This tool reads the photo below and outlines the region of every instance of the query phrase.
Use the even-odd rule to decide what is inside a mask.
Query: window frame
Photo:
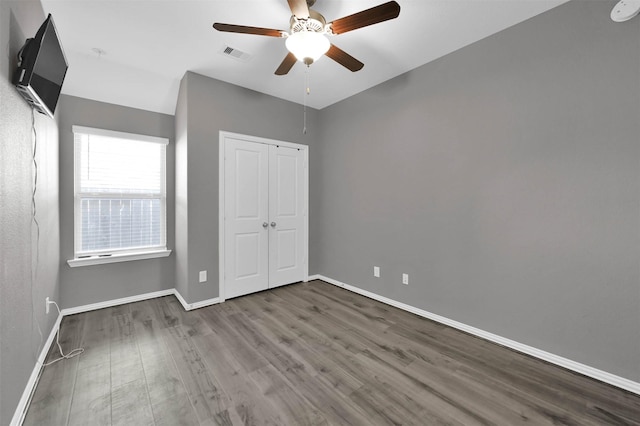
[[[167,169],[166,146],[170,143],[168,138],[144,135],[82,126],[73,125],[72,130],[74,137],[74,258],[67,261],[70,267],[136,260],[168,256],[172,251],[167,249]],[[164,145],[164,160],[161,165],[161,192],[160,196],[148,194],[125,194],[102,192],[80,192],[81,162],[78,145],[80,141],[79,134],[110,137],[148,143],[155,143]],[[112,199],[159,199],[161,203],[161,213],[160,245],[150,247],[135,247],[122,249],[96,250],[89,252],[81,252],[82,242],[82,215],[81,206],[83,198]]]

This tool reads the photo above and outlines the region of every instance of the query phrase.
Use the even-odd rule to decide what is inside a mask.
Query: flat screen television
[[[50,13],[33,38],[28,38],[18,54],[18,67],[14,75],[13,82],[18,90],[29,104],[40,113],[53,117],[66,73],[68,68],[68,64],[53,21],[52,15]]]

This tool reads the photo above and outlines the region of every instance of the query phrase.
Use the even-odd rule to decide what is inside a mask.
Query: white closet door
[[[304,280],[304,263],[306,246],[304,248],[305,200],[304,152],[299,149],[273,145],[269,147],[269,218],[270,222],[269,249],[269,287],[271,288]]]
[[[225,297],[230,298],[267,289],[269,284],[269,235],[270,231],[268,206],[269,184],[268,160],[268,145],[227,138],[225,147]]]

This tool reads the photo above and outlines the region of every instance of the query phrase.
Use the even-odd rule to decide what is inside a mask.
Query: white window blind
[[[166,249],[166,151],[167,139],[84,127],[74,126],[75,152],[75,257],[100,256],[123,253],[137,253],[162,249]]]

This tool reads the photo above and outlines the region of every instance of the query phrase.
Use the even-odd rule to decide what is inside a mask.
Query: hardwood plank
[[[156,316],[155,306],[163,303],[157,300],[152,300],[134,303],[131,307],[131,314],[132,326],[137,346],[142,360],[149,362],[157,358],[164,358],[167,351],[165,343],[162,337],[162,333],[166,326]]]
[[[340,298],[327,297],[323,298],[312,292],[303,293],[313,304],[307,308],[307,314],[310,312],[314,313],[313,318],[333,319],[333,325],[330,330],[345,330],[349,338],[343,340],[347,346],[357,345],[358,349],[354,352],[359,353],[364,348],[371,348],[376,347],[383,352],[380,356],[392,358],[396,361],[408,365],[413,359],[409,354],[389,338],[384,341],[379,340],[380,333],[384,333],[392,324],[372,315],[367,315],[350,310],[341,303],[334,302]],[[293,301],[301,297],[295,292],[284,293],[284,287],[280,295],[288,301]],[[307,318],[303,316],[299,316],[303,321]],[[321,306],[331,306],[326,308]]]
[[[276,409],[266,401],[262,393],[250,379],[247,373],[224,342],[215,333],[207,336],[193,336],[192,339],[201,354],[209,369],[224,390],[229,400],[227,413],[230,419],[247,424],[257,424],[274,425],[283,424],[283,420]]]
[[[293,359],[302,366],[300,367],[313,375],[317,374],[319,370],[316,368],[315,357],[310,353],[308,344],[306,346],[296,333],[289,329],[288,325],[278,320],[273,321],[273,311],[266,318],[259,314],[259,305],[256,305],[253,298],[245,298],[237,301],[237,306],[246,308],[248,312],[255,312],[254,320],[250,320],[251,326],[261,333],[261,335],[277,346],[280,350],[285,352]],[[319,366],[320,369],[325,366]]]
[[[85,344],[87,352],[78,358],[62,361],[44,369],[24,424],[75,424],[294,425],[449,424],[460,425],[489,424],[640,425],[640,397],[434,322],[318,281],[292,285],[227,301],[222,304],[184,312],[173,295],[72,316],[64,319],[61,336],[66,351]]]
[[[175,296],[168,296],[162,299],[166,304],[171,312],[173,313],[178,320],[178,323],[182,325],[184,330],[191,336],[196,335],[206,335],[212,332],[212,331],[209,325],[201,316],[202,310],[186,311],[184,309]]]
[[[72,409],[69,417],[68,426],[83,426],[89,424],[93,426],[108,426],[112,425],[111,418],[111,394],[110,393],[101,396],[90,401],[84,408]]]
[[[110,357],[110,334],[112,311],[110,308],[106,308],[82,314],[85,318],[80,345],[84,350],[79,360],[78,368],[81,369],[93,367],[97,365],[104,365],[109,363]]]
[[[216,378],[212,375],[187,332],[180,325],[166,328],[163,336],[169,350],[176,364],[189,399],[197,414],[200,422],[213,417],[229,408],[229,401]]]
[[[424,411],[421,407],[418,411],[402,411],[406,409],[405,404],[397,406],[392,403],[398,401],[388,400],[388,393],[381,392],[377,387],[369,385],[365,385],[352,393],[349,397],[353,402],[364,409],[368,414],[367,420],[372,424],[388,424],[392,425],[411,424],[439,424],[473,425],[478,423],[469,421],[463,422],[454,421],[450,418],[441,417]],[[418,405],[414,400],[412,405]]]
[[[278,330],[279,335],[274,336],[277,340],[302,356],[307,361],[314,376],[319,376],[333,387],[344,394],[348,394],[361,387],[365,382],[362,378],[362,370],[358,370],[358,365],[352,370],[351,365],[342,362],[344,356],[348,356],[348,352],[344,354],[338,346],[334,344],[331,338],[319,333],[303,321],[298,321],[292,309],[285,309],[284,304],[269,303],[267,308],[268,314],[262,316],[255,314],[254,324],[265,334],[269,334],[271,330]],[[247,310],[253,304],[255,309],[260,309],[264,304],[259,302],[263,299],[251,298],[245,298],[244,304]]]
[[[284,310],[290,312],[290,318],[289,323],[294,324],[310,329],[324,337],[324,341],[327,346],[338,345],[350,352],[356,354],[367,348],[366,342],[358,336],[353,340],[347,324],[331,315],[319,315],[317,311],[309,312],[312,308],[304,301],[298,297],[285,297],[281,291],[276,299],[275,295],[269,300],[264,301],[271,304],[270,309],[273,311],[278,305],[275,301],[280,300],[280,304],[284,303]]]
[[[461,362],[427,346],[415,345],[416,349],[409,350],[418,357],[411,365],[404,369],[408,372],[417,380],[428,382],[443,383],[447,385],[443,392],[455,394],[456,399],[468,399],[467,405],[473,405],[478,401],[483,402],[484,406],[474,409],[482,412],[485,407],[490,407],[494,415],[505,409],[500,406],[495,406],[495,401],[510,400],[509,410],[501,415],[508,417],[516,416],[508,420],[504,419],[503,422],[511,424],[533,417],[532,410],[537,410],[538,406],[528,397],[519,398],[518,389],[506,382],[495,379],[500,370],[486,370],[472,363]],[[537,423],[546,424],[549,422],[538,417]],[[472,345],[470,345],[468,351],[472,351]],[[554,408],[548,407],[550,413]]]
[[[128,309],[123,314],[113,314],[111,318],[110,354],[111,376],[111,386],[113,390],[129,382],[140,380],[144,380],[144,374],[138,348],[130,311]]]
[[[162,335],[166,332],[166,327],[162,320],[158,319],[157,313],[162,311],[162,306],[165,298],[143,301],[131,305],[132,320],[144,374],[147,384],[150,402],[153,408],[159,406],[163,400],[178,404],[172,398],[182,399],[187,393],[172,356]],[[178,405],[181,411],[188,406],[180,401]],[[189,402],[188,407],[193,410]],[[167,411],[161,408],[162,412]]]
[[[378,357],[374,353],[366,351],[361,356],[373,362],[378,373],[376,377],[378,389],[403,389],[408,395],[412,395],[416,398],[428,398],[430,402],[427,406],[430,412],[449,418],[456,419],[465,424],[518,424],[524,421],[525,417],[518,413],[519,406],[510,405],[504,406],[501,399],[496,399],[494,394],[487,389],[479,390],[471,386],[469,382],[463,380],[452,371],[442,370],[424,363],[418,366],[419,360],[407,367],[392,365]],[[547,421],[535,424],[548,424]]]
[[[350,318],[343,315],[337,311],[330,312],[331,309],[316,309],[316,314],[309,317],[297,310],[291,298],[287,298],[284,303],[293,312],[298,312],[297,317],[301,325],[307,323],[324,333],[326,338],[331,342],[338,343],[345,349],[352,354],[359,354],[366,350],[374,350],[383,358],[393,363],[400,363],[407,366],[412,360],[404,348],[398,346],[400,342],[395,341],[384,331],[374,333],[352,325]],[[331,345],[331,352],[338,350],[335,345]],[[380,340],[381,334],[388,338]],[[345,352],[342,356],[347,356],[350,354]]]
[[[200,424],[194,409],[186,393],[186,392],[175,394],[165,400],[158,401],[151,406],[155,423],[156,426],[196,426]]]
[[[179,319],[174,312],[172,308],[168,302],[168,299],[176,297],[172,296],[166,296],[155,299],[152,304],[152,307],[154,311],[154,318],[162,324],[165,327],[163,328],[175,326],[179,324]]]
[[[237,417],[235,423],[232,419],[231,416],[227,410],[217,413],[214,417],[205,420],[200,423],[201,426],[232,426],[235,424],[242,424]],[[251,423],[243,423],[249,425]]]
[[[584,415],[587,410],[587,401],[591,399],[601,399],[602,391],[589,391],[592,385],[597,388],[612,389],[612,387],[593,380],[585,383],[585,378],[579,375],[505,348],[498,352],[484,340],[451,329],[443,330],[443,334],[452,336],[445,344],[443,340],[423,339],[419,331],[407,329],[400,325],[389,328],[424,344],[421,353],[431,352],[434,356],[421,358],[420,362],[427,361],[440,367],[464,373],[467,378],[467,386],[474,382],[468,378],[484,384],[492,383],[495,388],[504,390],[510,405],[530,407],[523,412],[537,411],[538,414],[522,414],[527,418],[537,418],[538,422],[544,423],[565,418],[570,411],[579,420],[577,424],[597,424],[608,419],[595,420],[607,416],[608,409],[595,410],[589,417]],[[611,409],[612,412],[618,412],[626,422],[633,419],[632,413],[640,413],[639,399],[634,398],[634,403]],[[487,349],[496,353],[492,360],[487,357]],[[574,380],[578,380],[579,386],[569,385]],[[414,371],[419,372],[427,371],[424,366]],[[529,364],[532,366],[529,372],[525,366]],[[563,420],[570,424],[571,420]],[[466,342],[466,348],[461,346]],[[417,364],[409,369],[414,369]]]
[[[356,328],[364,330],[370,330],[373,332],[381,332],[385,330],[394,323],[384,316],[376,312],[371,312],[365,308],[367,299],[362,297],[358,298],[359,302],[353,302],[353,295],[336,295],[330,292],[319,292],[317,288],[309,286],[304,294],[304,298],[314,303],[312,309],[321,309],[318,305],[323,304],[330,307],[327,310],[333,313],[338,313],[344,317],[348,324]],[[294,298],[297,293],[287,289],[290,294],[293,293]]]
[[[23,425],[41,425],[45,424],[66,425],[68,421],[71,404],[73,396],[79,359],[79,355],[70,359],[58,361],[44,368],[25,417]],[[85,317],[81,315],[73,315],[64,318],[61,324],[59,341],[64,352],[68,353],[79,346],[80,339]],[[45,361],[50,362],[60,357],[57,344],[53,344]]]
[[[124,305],[120,305],[108,308],[111,313],[112,316],[122,315],[126,315],[130,313],[130,308],[131,304],[122,304]]]
[[[127,382],[112,390],[112,425],[138,425],[142,426],[149,425],[155,425],[147,392],[146,384],[144,379],[135,379],[137,380]]]
[[[69,418],[68,425],[81,425],[85,424],[98,425],[111,425],[111,403],[110,364],[107,362],[103,364],[92,365],[87,367],[78,369]]]
[[[215,334],[225,341],[234,355],[241,364],[246,373],[268,365],[268,361],[256,351],[257,348],[241,338],[234,328],[232,324],[227,321],[228,314],[225,313],[225,305],[233,305],[232,303],[214,306],[203,310],[202,314],[210,324]]]
[[[240,336],[253,346],[261,348],[261,353],[269,362],[297,391],[314,405],[319,408],[324,415],[328,416],[328,421],[340,424],[360,424],[366,420],[367,414],[358,407],[345,401],[345,395],[341,394],[339,390],[329,387],[322,381],[311,375],[302,364],[285,352],[281,351],[275,343],[266,338],[245,322],[239,314],[232,314],[228,319]]]
[[[430,330],[437,332],[449,328],[448,326],[424,318],[417,315],[377,301],[343,289],[339,287],[325,283],[319,280],[307,282],[306,285],[299,293],[305,297],[309,293],[324,297],[329,297],[333,300],[337,300],[347,307],[356,310],[360,310],[364,313],[375,317],[383,317],[386,323],[393,324],[401,323],[413,327],[417,327],[425,331]]]
[[[278,410],[284,420],[283,424],[307,425],[311,426],[322,425],[328,425],[327,421],[317,408],[304,398],[300,393],[293,389],[281,374],[270,365],[261,369],[255,370],[249,374],[250,379],[255,383],[262,394],[274,407],[278,407]]]

